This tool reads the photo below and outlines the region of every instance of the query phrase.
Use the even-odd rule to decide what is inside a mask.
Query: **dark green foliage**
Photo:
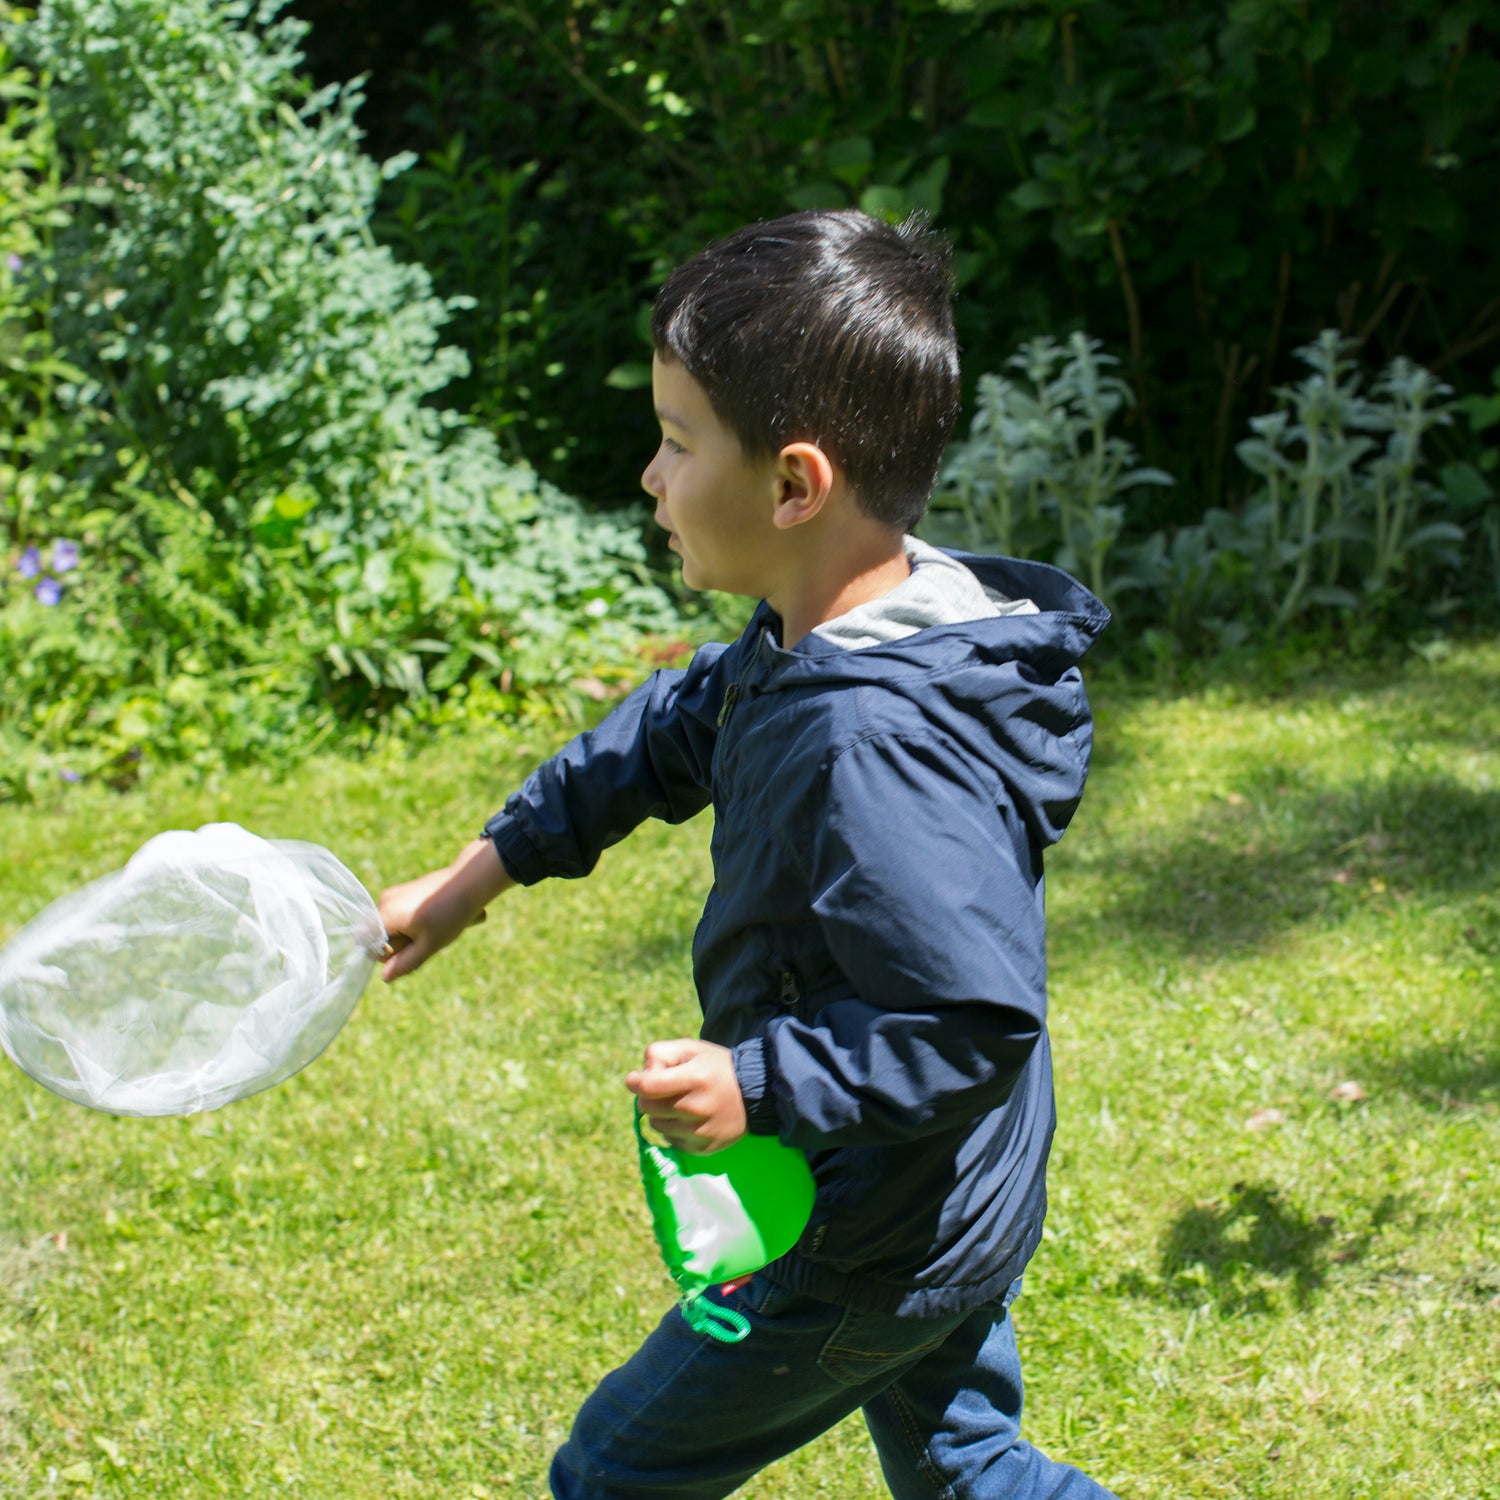
[[[1476,531],[1478,543],[1467,555],[1471,576],[1471,591],[1487,593],[1493,600],[1500,601],[1500,501],[1497,497],[1496,479],[1500,472],[1500,365],[1493,372],[1490,391],[1466,397],[1457,404],[1483,448],[1476,448],[1471,457],[1456,457],[1443,467],[1441,479],[1453,507]]]
[[[30,345],[5,378],[5,403],[25,408],[32,449],[11,458],[16,494],[5,510],[13,556],[0,619],[0,662],[10,683],[0,728],[69,770],[129,775],[144,753],[211,759],[287,752],[353,725],[376,726],[399,714],[441,718],[473,703],[504,709],[622,664],[641,629],[671,623],[669,599],[650,583],[635,520],[594,521],[524,464],[503,462],[490,434],[430,399],[467,366],[464,354],[440,341],[451,308],[433,294],[426,272],[376,245],[368,226],[383,170],[361,152],[354,87],[310,91],[298,75],[300,23],[273,20],[276,7],[197,0],[54,0],[34,18],[14,17],[1,36],[45,87],[19,99],[7,128],[28,180],[53,203],[33,270],[3,284],[28,288],[19,325]],[[61,538],[80,563],[53,597],[18,587],[16,569]],[[74,446],[63,463],[43,412],[60,410]],[[7,753],[0,793],[25,781],[28,758]]]
[[[1247,494],[1232,460],[1235,438],[1297,369],[1293,351],[1327,328],[1361,339],[1376,366],[1404,353],[1462,391],[1487,374],[1500,328],[1494,243],[1482,227],[1500,188],[1496,11],[1479,0],[1255,0],[1040,3],[1036,0],[903,0],[897,4],[629,0],[580,8],[566,0],[484,0],[434,8],[435,27],[397,87],[416,32],[402,9],[381,52],[381,21],[361,9],[354,35],[384,67],[382,138],[423,152],[424,169],[390,186],[382,231],[431,265],[441,287],[477,298],[457,329],[475,364],[463,395],[491,418],[517,422],[529,449],[573,488],[606,499],[631,492],[647,433],[640,407],[617,392],[638,377],[639,314],[666,266],[744,220],[817,203],[859,203],[878,212],[930,207],[958,247],[960,326],[971,383],[1026,338],[1084,327],[1121,352],[1135,403],[1126,431],[1147,462],[1170,470],[1180,483],[1147,496],[1152,522],[1187,521]],[[333,42],[350,10],[336,0],[300,0]]]

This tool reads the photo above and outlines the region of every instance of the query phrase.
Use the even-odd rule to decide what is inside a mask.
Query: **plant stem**
[[[1294,575],[1275,617],[1274,628],[1279,632],[1292,619],[1299,607],[1307,582],[1315,539],[1319,492],[1322,487],[1322,477],[1319,471],[1320,452],[1318,423],[1315,418],[1305,422],[1307,452],[1300,487],[1302,506],[1302,530],[1301,545]]]
[[[1139,417],[1144,425],[1146,418],[1146,396],[1143,380],[1143,329],[1139,303],[1124,246],[1119,221],[1112,217],[1106,222],[1112,254],[1120,280],[1127,313],[1133,380]]]

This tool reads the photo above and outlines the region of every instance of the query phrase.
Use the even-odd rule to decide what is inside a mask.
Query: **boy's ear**
[[[810,520],[820,512],[835,486],[835,469],[828,455],[815,443],[800,441],[783,446],[778,456],[778,491],[772,523],[780,529],[786,529]]]

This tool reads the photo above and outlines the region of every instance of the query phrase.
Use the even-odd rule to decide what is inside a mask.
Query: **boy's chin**
[[[736,575],[726,576],[723,571],[703,567],[694,560],[679,554],[681,580],[686,587],[698,593],[716,592],[746,597],[760,597],[762,591],[752,592],[745,578]]]

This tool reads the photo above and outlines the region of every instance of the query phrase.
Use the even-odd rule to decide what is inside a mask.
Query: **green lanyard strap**
[[[700,1295],[684,1299],[680,1306],[683,1317],[691,1328],[720,1342],[730,1344],[742,1341],[750,1332],[750,1321],[738,1311],[710,1301]]]

